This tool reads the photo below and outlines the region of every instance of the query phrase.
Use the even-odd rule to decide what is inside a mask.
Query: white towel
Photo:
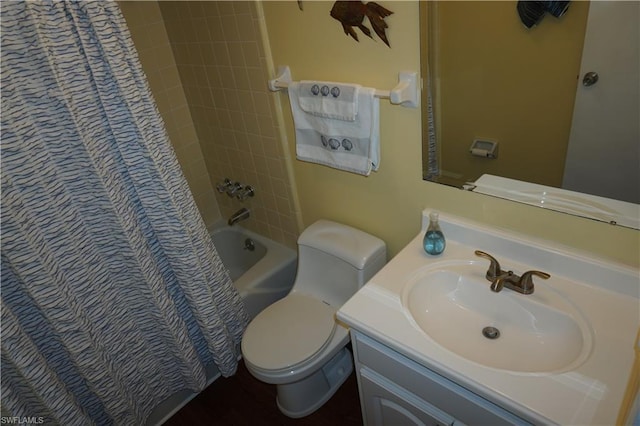
[[[375,88],[360,88],[358,95],[358,114],[353,122],[321,117],[307,113],[301,109],[299,102],[300,95],[299,90],[301,83],[291,82],[288,89],[291,108],[293,116],[296,134],[296,153],[299,160],[311,162],[367,176],[373,171],[378,171],[380,160],[379,125],[379,101],[375,96]]]
[[[301,81],[298,90],[298,99],[300,107],[302,110],[313,115],[329,118],[347,121],[355,121],[358,110],[358,96],[361,86],[356,84],[351,84],[317,81]]]

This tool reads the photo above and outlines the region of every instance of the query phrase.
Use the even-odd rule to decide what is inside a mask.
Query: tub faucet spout
[[[250,215],[250,210],[246,208],[242,208],[235,213],[234,213],[228,221],[228,226],[232,226],[240,221],[248,219]]]

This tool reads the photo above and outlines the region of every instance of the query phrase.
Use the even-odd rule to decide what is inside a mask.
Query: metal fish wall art
[[[357,27],[367,36],[373,39],[370,29],[363,24],[365,16],[368,18],[374,31],[389,48],[390,46],[386,33],[387,24],[384,20],[384,18],[394,13],[374,2],[363,3],[362,1],[336,1],[331,10],[330,15],[342,24],[345,34],[350,36],[359,42],[358,37],[353,27]]]

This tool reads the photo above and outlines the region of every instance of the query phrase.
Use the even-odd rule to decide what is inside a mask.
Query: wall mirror
[[[476,1],[420,2],[421,38],[421,70],[424,81],[422,105],[432,105],[423,114],[423,177],[427,180],[554,209],[559,210],[638,229],[640,225],[640,69],[639,45],[640,2],[572,1],[561,17],[545,12],[535,26],[527,29],[518,10],[518,1]],[[500,191],[492,191],[493,185],[500,185]]]

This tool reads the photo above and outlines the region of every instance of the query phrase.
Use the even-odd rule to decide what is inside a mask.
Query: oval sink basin
[[[441,346],[469,360],[489,367],[523,373],[555,373],[572,369],[584,362],[590,353],[592,342],[591,333],[587,323],[572,303],[548,285],[536,281],[536,289],[533,295],[523,295],[506,288],[497,293],[490,290],[490,283],[485,279],[486,265],[471,261],[467,262],[435,264],[417,274],[404,288],[402,302],[406,312],[420,329]]]

